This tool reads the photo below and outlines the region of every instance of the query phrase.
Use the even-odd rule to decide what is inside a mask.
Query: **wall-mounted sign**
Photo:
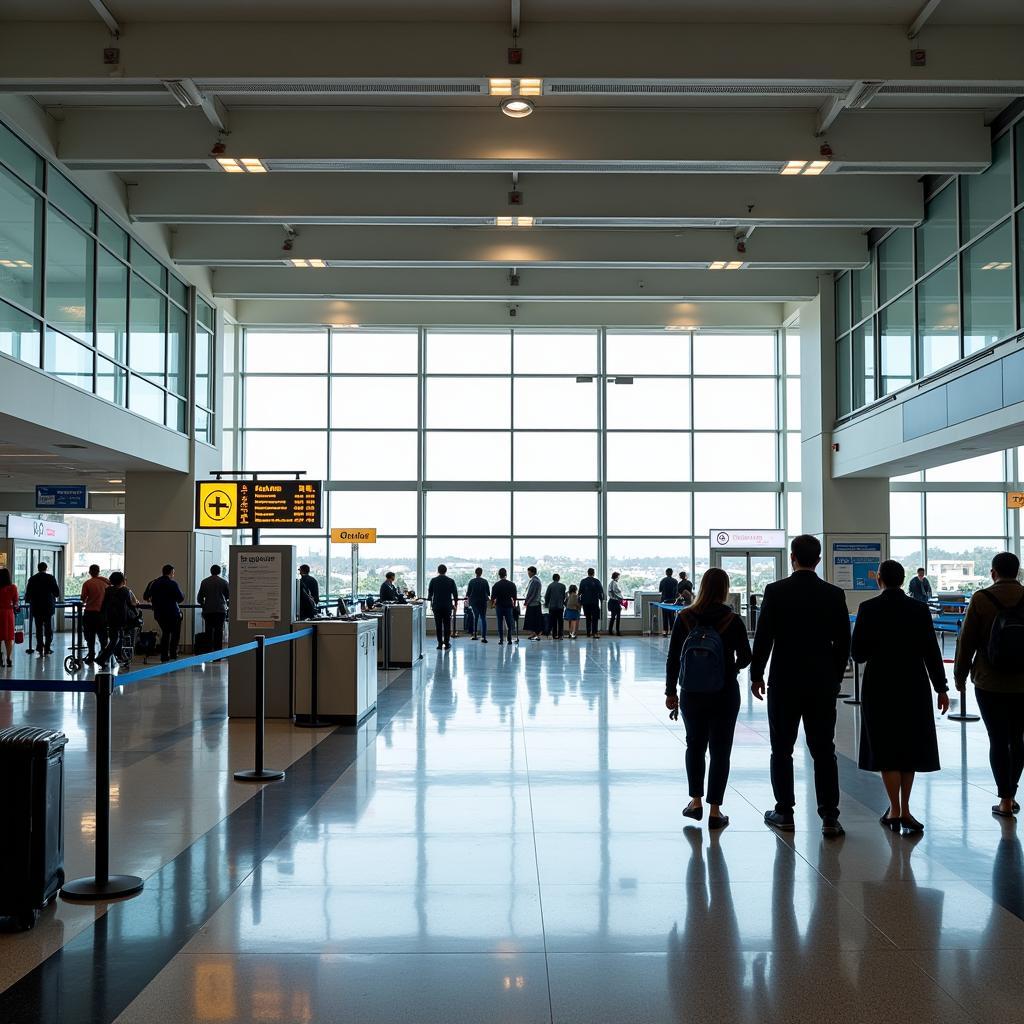
[[[65,523],[9,514],[7,518],[7,536],[11,539],[20,539],[36,541],[41,543],[62,544],[68,543],[70,536],[70,527]]]
[[[260,480],[256,481],[205,481],[196,483],[196,503],[195,526],[201,529],[234,529],[255,527],[266,528],[283,527],[299,529],[321,529],[322,481],[288,480]]]
[[[877,589],[877,570],[882,558],[882,541],[840,541],[831,542],[832,583],[846,591],[873,591]]]
[[[377,528],[332,528],[331,533],[331,543],[372,544],[377,543]]]
[[[88,504],[88,490],[86,485],[35,485],[35,507],[39,509],[86,509]]]
[[[777,550],[786,548],[785,532],[781,530],[718,529],[709,531],[709,539],[711,548],[751,551],[758,550]]]
[[[232,608],[237,619],[249,621],[267,622],[271,625],[281,620],[281,590],[283,563],[280,552],[252,551],[239,550],[236,556],[235,572],[231,582],[233,590]]]
[[[1007,492],[1006,499],[1006,507],[1010,509],[1017,509],[1024,508],[1024,492]]]

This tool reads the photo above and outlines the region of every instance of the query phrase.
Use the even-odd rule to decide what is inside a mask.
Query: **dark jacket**
[[[658,587],[662,603],[673,603],[676,599],[678,592],[679,584],[675,578],[665,575],[660,581]]]
[[[124,629],[129,622],[129,611],[133,605],[132,595],[130,589],[123,585],[118,587],[108,587],[104,595],[101,613],[108,628],[115,631]]]
[[[38,572],[29,578],[26,584],[24,595],[24,601],[29,605],[32,615],[37,616],[53,615],[55,608],[55,604],[62,597],[54,576],[47,572]]]
[[[726,683],[736,683],[739,671],[749,665],[752,657],[744,621],[727,605],[710,605],[706,611],[698,615],[688,611],[677,613],[670,641],[666,665],[666,695],[677,694],[682,651],[687,635],[697,624],[720,629],[725,659],[725,669]],[[722,623],[731,615],[731,621],[721,630]]]
[[[978,689],[1006,693],[1024,693],[1024,671],[1007,671],[994,668],[988,658],[988,645],[992,626],[998,613],[997,606],[1012,607],[1024,599],[1024,588],[1016,580],[1001,580],[974,594],[969,603],[957,645],[953,675],[958,686],[964,684],[969,674]]]
[[[516,586],[512,581],[505,579],[498,579],[491,589],[491,596],[496,608],[510,608],[514,606],[517,598],[517,590]]]
[[[427,597],[428,601],[434,609],[450,610],[458,601],[458,590],[454,580],[449,576],[440,573],[430,581]]]
[[[680,577],[678,584],[678,591],[680,592],[687,591],[692,594],[694,590],[693,582],[688,578],[684,579]]]
[[[198,591],[197,600],[204,614],[223,615],[227,614],[230,595],[229,583],[220,575],[211,575],[203,580]]]
[[[843,591],[821,579],[814,571],[798,570],[788,577],[770,584],[765,589],[757,622],[750,676],[754,682],[763,680],[766,664],[771,656],[769,685],[787,687],[832,687],[837,694],[848,662],[850,643],[849,615]]]
[[[319,596],[319,584],[315,577],[308,573],[300,576],[299,581],[299,618],[303,620],[315,618],[318,612]]]
[[[380,586],[379,595],[380,602],[397,603],[407,603],[405,598],[400,592],[395,584],[385,579]]]
[[[599,604],[604,598],[604,590],[602,585],[597,578],[588,576],[581,580],[578,589],[580,604],[584,606]]]
[[[930,583],[927,577],[921,578],[915,575],[909,580],[909,592],[911,597],[920,602],[927,603],[931,596],[932,590]]]
[[[547,586],[544,597],[544,604],[551,610],[558,610],[565,608],[565,603],[567,590],[565,585],[560,582],[552,582]]]
[[[491,590],[489,582],[482,577],[475,577],[469,581],[467,588],[467,599],[471,607],[478,609],[481,608],[486,608],[490,595]]]
[[[144,591],[143,600],[151,603],[154,616],[158,619],[169,619],[182,616],[179,606],[186,599],[176,580],[169,576],[161,576],[149,583]]]

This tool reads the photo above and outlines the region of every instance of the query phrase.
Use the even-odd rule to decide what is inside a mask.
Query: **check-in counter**
[[[318,691],[317,696],[317,714],[320,718],[354,725],[375,709],[377,698],[377,641],[378,621],[372,618],[355,620],[325,619],[295,623],[293,629],[315,626]],[[308,717],[310,713],[311,667],[312,644],[299,641],[294,652],[292,686],[295,713],[297,717]]]
[[[388,667],[410,667],[423,656],[426,631],[425,604],[393,604],[384,606],[387,619],[388,651]]]

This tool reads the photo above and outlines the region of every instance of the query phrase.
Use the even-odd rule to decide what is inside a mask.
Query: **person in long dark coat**
[[[855,661],[865,663],[862,697],[862,717],[859,768],[880,773],[891,805],[879,821],[886,827],[906,834],[923,832],[924,825],[911,814],[909,800],[916,773],[938,771],[940,766],[932,705],[928,689],[929,680],[937,696],[936,707],[945,715],[949,706],[948,689],[942,659],[928,606],[909,598],[902,589],[906,571],[899,562],[887,560],[879,566],[878,579],[882,594],[859,605],[850,651]]]

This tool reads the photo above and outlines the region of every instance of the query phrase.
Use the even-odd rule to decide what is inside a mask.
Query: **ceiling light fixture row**
[[[217,157],[217,162],[225,172],[236,174],[246,173],[255,174],[267,173],[267,168],[260,158],[247,158]]]
[[[806,176],[816,176],[822,174],[829,166],[832,161],[825,159],[811,161],[803,160],[791,160],[786,163],[779,173],[785,176],[801,175]]]
[[[1010,268],[1012,264],[1010,261],[992,261],[982,266],[981,270],[1006,270]]]
[[[11,268],[31,269],[32,264],[24,260],[16,260],[0,259],[0,266]]]
[[[739,260],[729,261],[711,261],[708,265],[708,270],[736,270],[744,267],[744,261]]]
[[[497,216],[494,220],[495,226],[502,227],[533,227],[536,219],[532,216]]]
[[[323,259],[316,258],[312,259],[295,258],[287,261],[294,267],[299,268],[325,268],[327,264]]]
[[[543,94],[543,80],[539,78],[491,78],[489,82],[489,93],[493,96],[504,97],[499,105],[500,111],[510,118],[523,118],[532,114],[535,108],[533,102],[525,97],[536,97]]]

